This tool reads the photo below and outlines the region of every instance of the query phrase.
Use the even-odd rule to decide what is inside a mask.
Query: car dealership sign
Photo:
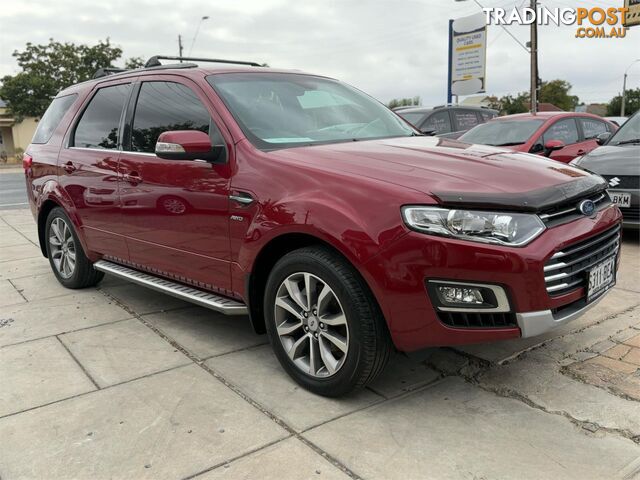
[[[485,16],[481,13],[452,20],[449,24],[449,70],[448,93],[448,103],[451,103],[452,95],[468,95],[485,92],[486,72],[486,27]]]

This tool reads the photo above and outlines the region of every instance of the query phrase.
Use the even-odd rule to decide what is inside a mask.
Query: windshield
[[[493,145],[493,146],[522,144],[528,141],[529,139],[544,122],[544,120],[532,119],[530,120],[517,120],[512,121],[498,120],[488,122],[475,127],[461,136],[459,140],[465,142],[475,144]]]
[[[304,75],[272,73],[244,73],[240,74],[221,74],[209,76],[207,80],[221,97],[245,134],[256,147],[263,149],[285,148],[296,146],[415,135],[415,131],[388,109],[372,98],[353,88],[334,80]]]
[[[640,144],[640,114],[636,114],[624,123],[613,135],[608,143],[610,145],[616,145],[622,143],[620,142],[630,143],[637,139]]]

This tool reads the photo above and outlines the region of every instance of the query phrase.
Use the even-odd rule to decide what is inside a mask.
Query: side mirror
[[[556,151],[561,149],[565,147],[565,143],[559,140],[550,140],[544,143],[544,154],[545,156],[549,156],[553,151]]]
[[[210,138],[206,133],[196,130],[178,130],[176,131],[167,131],[160,134],[155,147],[155,154],[160,158],[170,160],[203,160],[209,162],[219,162],[223,156],[225,150],[223,146],[212,146]]]
[[[425,128],[420,130],[422,134],[429,136],[433,136],[436,134],[436,130],[434,129]]]
[[[603,132],[596,136],[596,141],[598,145],[603,145],[608,141],[611,136],[611,132]]]

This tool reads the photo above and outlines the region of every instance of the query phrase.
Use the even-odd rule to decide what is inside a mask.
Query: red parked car
[[[617,125],[593,114],[572,112],[540,112],[534,115],[530,113],[497,117],[484,124],[478,125],[461,136],[459,140],[467,143],[500,146],[517,151],[543,155],[562,162],[567,163],[579,156],[586,154],[600,145],[614,132],[618,129]]]
[[[37,223],[41,248],[59,282],[72,289],[96,285],[106,272],[230,315],[248,314],[257,332],[267,331],[275,353],[285,370],[304,387],[323,395],[337,396],[368,383],[383,369],[392,348],[407,352],[429,346],[464,344],[537,335],[580,316],[614,284],[619,248],[621,213],[608,197],[603,179],[586,171],[522,153],[421,135],[380,103],[353,88],[330,78],[255,66],[222,66],[204,69],[189,63],[162,65],[153,57],[146,68],[103,76],[61,91],[47,110],[24,157],[28,196]]]

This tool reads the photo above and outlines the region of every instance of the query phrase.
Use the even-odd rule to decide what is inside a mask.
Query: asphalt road
[[[6,209],[27,208],[28,205],[26,193],[26,189],[24,175],[22,172],[4,172],[0,170],[0,209]]]

